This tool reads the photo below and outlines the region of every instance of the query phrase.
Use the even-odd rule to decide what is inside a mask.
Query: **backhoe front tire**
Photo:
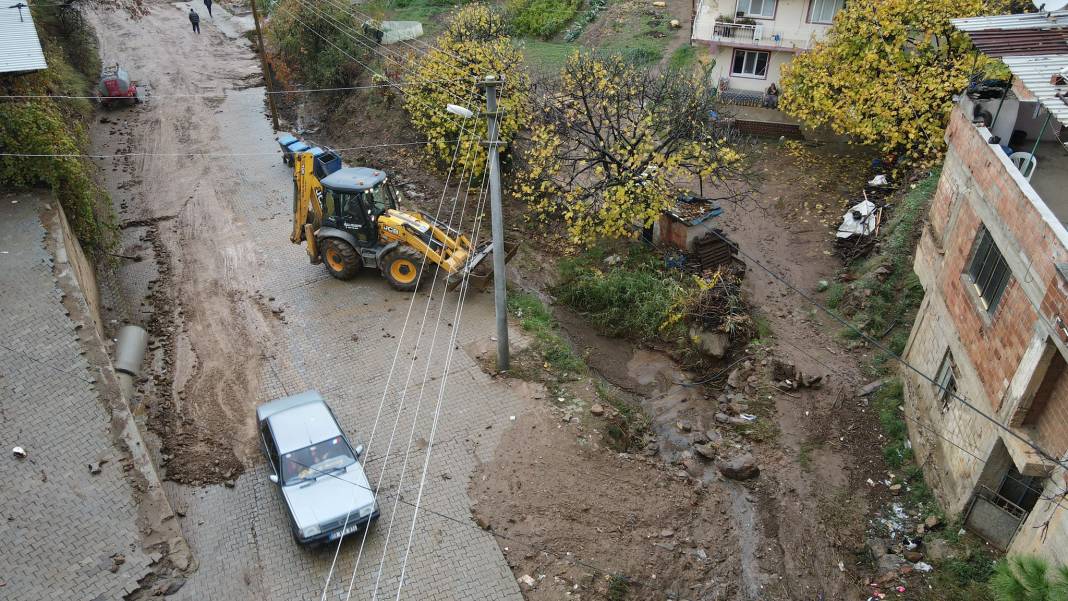
[[[420,283],[420,276],[424,260],[422,254],[408,247],[398,247],[387,253],[382,259],[381,268],[384,275],[394,289],[401,291],[414,291]]]
[[[359,272],[362,262],[358,254],[352,246],[343,240],[329,238],[321,242],[321,254],[323,263],[330,275],[341,280],[350,280]]]

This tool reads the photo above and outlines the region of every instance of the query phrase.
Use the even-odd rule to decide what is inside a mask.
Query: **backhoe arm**
[[[307,251],[313,263],[318,263],[320,259],[314,233],[321,226],[323,215],[320,197],[322,187],[314,173],[313,164],[314,157],[309,153],[303,152],[294,154],[293,193],[293,229],[291,233],[291,242],[298,245],[302,241],[307,241]]]

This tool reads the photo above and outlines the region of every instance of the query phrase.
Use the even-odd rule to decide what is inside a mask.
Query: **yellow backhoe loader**
[[[307,242],[306,249],[313,264],[323,263],[332,276],[345,280],[352,278],[363,268],[378,269],[394,288],[404,291],[415,290],[419,284],[422,268],[437,268],[446,272],[448,287],[455,287],[465,275],[480,289],[492,276],[488,263],[482,263],[492,253],[489,241],[474,248],[468,237],[424,213],[397,210],[397,196],[383,171],[360,167],[344,167],[335,153],[317,148],[289,152],[283,159],[293,165],[293,226],[291,241],[296,244]],[[508,258],[514,253],[515,247],[509,247]]]

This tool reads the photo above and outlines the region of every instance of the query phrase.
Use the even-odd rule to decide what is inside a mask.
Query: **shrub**
[[[362,35],[363,19],[340,6],[329,2],[317,3],[312,7],[306,7],[301,0],[280,0],[273,10],[266,28],[267,43],[273,56],[278,58],[283,67],[280,72],[292,72],[305,84],[315,87],[344,86],[356,82],[374,57],[373,44]],[[340,30],[354,31],[350,36]]]
[[[653,261],[646,259],[639,250],[627,260],[603,270],[597,259],[597,253],[559,262],[560,283],[553,290],[561,302],[586,315],[597,328],[606,334],[644,340],[650,340],[673,332],[662,332],[662,326],[669,321],[672,311],[695,287],[675,274],[659,272]]]
[[[1068,566],[1059,566],[1051,575],[1048,561],[1035,556],[1013,556],[1004,559],[997,564],[990,582],[990,587],[999,601],[1068,601]]]
[[[579,0],[509,0],[507,7],[512,28],[517,34],[548,39],[563,29],[574,17],[580,5]]]
[[[500,118],[499,139],[506,144],[526,126],[529,111],[527,107],[530,81],[522,66],[523,56],[505,34],[505,24],[499,13],[482,4],[473,4],[464,7],[454,16],[447,29],[439,38],[437,47],[415,60],[405,99],[405,105],[415,129],[427,137],[427,151],[442,164],[450,164],[455,153],[457,166],[473,177],[481,176],[486,164],[486,148],[479,142],[487,137],[487,126],[483,118],[463,119],[446,112],[445,106],[450,103],[463,105],[473,111],[480,109],[483,102],[481,93],[473,83],[489,74],[498,74],[504,77],[505,84],[499,89],[498,106],[502,114]],[[465,133],[457,151],[456,145],[462,129]]]
[[[77,157],[26,157],[4,156],[0,158],[0,183],[11,188],[48,187],[62,205],[76,235],[89,249],[108,247],[113,241],[113,217],[108,196],[95,182],[93,175],[97,167],[88,159]],[[32,11],[49,68],[35,73],[15,76],[0,76],[0,93],[18,95],[61,94],[84,96],[92,91],[100,68],[92,32],[75,10],[34,7]],[[92,119],[92,107],[88,101],[29,99],[0,102],[0,148],[28,154],[83,154],[90,144],[86,124]]]

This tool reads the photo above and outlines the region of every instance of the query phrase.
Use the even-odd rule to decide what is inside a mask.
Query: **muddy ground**
[[[882,494],[862,484],[882,466],[874,417],[854,396],[865,354],[844,351],[833,337],[834,328],[780,282],[751,265],[746,283],[750,299],[769,320],[774,338],[748,356],[754,380],[727,391],[723,381],[699,384],[708,374],[683,372],[662,352],[600,337],[577,316],[557,312],[566,334],[598,376],[649,415],[654,443],[626,454],[610,447],[604,436],[605,419],[588,413],[596,394],[589,385],[568,386],[566,403],[555,402],[536,386],[529,389],[535,410],[518,416],[494,456],[470,482],[476,520],[500,535],[501,547],[531,599],[589,598],[678,599],[860,599],[865,519]],[[209,103],[167,102],[150,114],[136,107],[104,118],[93,126],[99,154],[121,153],[136,148],[163,155],[110,160],[107,166],[128,176],[111,189],[124,231],[120,259],[160,266],[144,274],[142,287],[112,300],[114,315],[136,315],[153,336],[150,376],[141,383],[139,396],[159,441],[167,479],[205,485],[232,480],[251,462],[255,451],[254,400],[241,393],[254,388],[278,337],[279,308],[261,294],[261,276],[253,250],[232,242],[244,224],[226,195],[200,182],[227,180],[202,169],[227,170],[225,162],[194,164],[166,153],[189,147],[206,153],[189,134],[190,123],[212,123],[216,116]],[[807,291],[839,269],[828,228],[857,191],[865,173],[845,151],[826,147],[804,154],[791,147],[760,145],[752,150],[766,176],[757,206],[728,206],[721,225],[747,253]],[[388,99],[363,94],[338,105],[287,102],[284,126],[323,144],[340,148],[416,139],[398,111],[386,111]],[[173,65],[155,87],[160,94],[199,91],[198,72],[220,72],[239,90],[259,66],[244,45],[218,43],[209,65],[183,59],[191,33],[177,30],[144,51],[143,61]],[[441,192],[441,177],[424,165],[417,148],[343,152],[348,162],[386,169],[405,190],[410,205],[428,207]],[[752,452],[761,476],[743,483],[723,479],[710,461],[692,455],[692,443],[714,438],[720,459]],[[781,392],[769,386],[767,364],[773,357],[789,361],[806,373],[825,376],[821,388]],[[721,400],[760,410],[761,429],[716,423]],[[517,282],[544,289],[552,274],[552,255],[518,265]],[[518,207],[510,206],[508,219],[518,228]],[[116,44],[125,37],[121,30],[106,36]],[[232,186],[257,186],[234,176]],[[138,74],[142,64],[123,65]]]
[[[160,26],[163,36],[130,52],[129,46],[145,23],[162,20],[176,7],[155,3],[152,10],[136,10],[139,20],[110,20],[105,29],[95,11],[88,12],[99,34],[102,58],[106,63],[112,55],[128,57],[123,67],[141,82],[154,109],[142,105],[103,112],[91,128],[95,153],[104,155],[143,152],[149,155],[103,159],[100,166],[114,173],[107,179],[122,233],[115,260],[146,265],[137,285],[120,284],[103,265],[105,284],[110,284],[109,317],[142,325],[151,333],[147,376],[140,382],[138,400],[148,417],[147,424],[158,437],[165,478],[185,483],[216,483],[236,479],[258,451],[253,413],[255,402],[246,391],[257,389],[265,350],[271,348],[276,318],[267,300],[258,294],[261,276],[254,249],[236,242],[243,223],[233,203],[235,188],[256,184],[239,179],[224,157],[216,161],[190,161],[177,153],[214,151],[189,133],[202,127],[217,128],[217,103],[184,101],[169,95],[223,92],[214,86],[201,86],[202,72],[217,74],[230,90],[243,89],[259,65],[247,47],[220,36],[193,36],[188,30]],[[212,44],[209,62],[190,60],[192,44]],[[154,73],[150,65],[169,64],[170,70]],[[230,189],[217,188],[212,182],[229,180]]]
[[[770,324],[773,336],[767,344],[730,358],[752,367],[730,388],[722,376],[705,385],[699,383],[726,366],[727,360],[695,374],[682,370],[663,352],[600,336],[580,317],[559,306],[553,311],[570,341],[585,357],[595,376],[644,408],[656,442],[639,454],[617,454],[604,435],[605,422],[588,415],[588,407],[599,400],[576,385],[565,389],[578,399],[547,399],[558,407],[523,418],[471,486],[479,518],[494,528],[541,547],[575,553],[574,557],[540,553],[519,545],[507,554],[518,579],[528,575],[536,581],[529,598],[560,598],[567,592],[615,599],[603,572],[593,580],[578,560],[608,568],[629,582],[632,598],[759,599],[863,599],[866,518],[887,496],[864,483],[882,469],[878,423],[855,392],[864,382],[860,367],[868,358],[863,351],[846,351],[837,343],[833,322],[755,264],[750,264],[746,282],[747,297]],[[832,253],[833,229],[829,229],[862,186],[868,158],[832,146],[808,147],[759,143],[749,150],[763,179],[754,202],[727,206],[720,226],[753,258],[808,293],[841,268]],[[714,438],[720,460],[751,451],[760,466],[760,477],[742,484],[722,478],[712,462],[694,453],[692,443]],[[772,385],[771,366],[777,359],[794,365],[806,375],[823,377],[819,388],[782,391]],[[551,301],[552,260],[526,258],[519,267],[518,279]],[[726,401],[759,415],[759,427],[718,424],[714,417]],[[813,167],[820,158],[831,168]]]

